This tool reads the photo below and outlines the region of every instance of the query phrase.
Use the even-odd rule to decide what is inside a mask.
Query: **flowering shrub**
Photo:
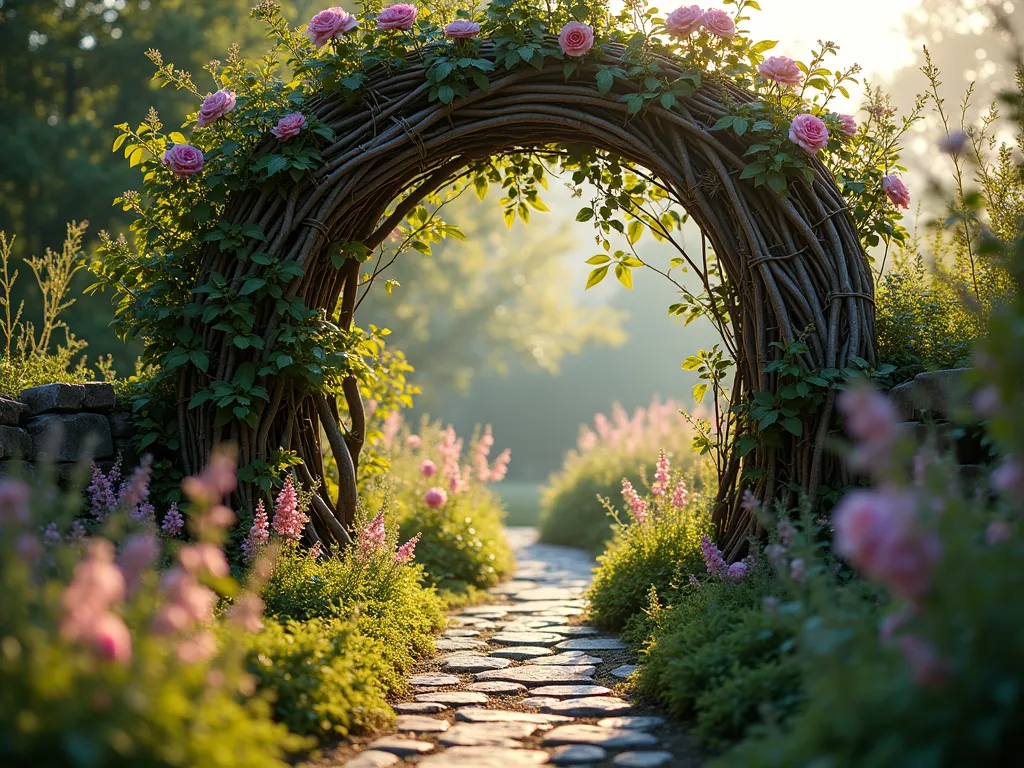
[[[371,507],[386,505],[397,521],[403,538],[421,537],[416,549],[416,561],[423,566],[428,580],[444,590],[459,592],[493,585],[511,570],[512,556],[501,529],[504,512],[499,497],[488,486],[504,478],[511,457],[507,449],[493,455],[494,439],[489,426],[479,432],[467,447],[452,427],[424,419],[413,433],[396,413],[384,425],[378,448],[386,456],[391,468],[390,474],[363,493],[364,503]]]
[[[691,474],[688,480],[694,491],[704,491],[706,479],[697,469],[697,457],[691,450],[692,430],[679,412],[680,405],[672,401],[662,403],[656,400],[646,408],[637,408],[631,416],[618,405],[614,405],[610,417],[600,413],[594,417],[594,427],[582,426],[577,449],[567,454],[561,470],[550,477],[541,499],[540,534],[543,541],[582,547],[592,552],[600,552],[613,534],[614,521],[600,498],[618,498],[624,481],[632,487],[642,487],[649,478],[656,482],[657,458],[662,447],[669,452],[680,469]]]
[[[267,702],[254,694],[253,678],[245,672],[240,647],[248,634],[261,628],[262,603],[250,592],[239,593],[220,546],[233,515],[218,502],[234,483],[233,462],[219,455],[201,475],[188,479],[183,491],[193,505],[190,519],[193,542],[175,548],[169,570],[159,575],[153,565],[162,558],[152,517],[128,515],[142,503],[144,482],[131,481],[121,504],[98,520],[81,510],[77,494],[61,500],[52,491],[9,480],[0,483],[0,584],[10,599],[0,600],[0,755],[5,763],[59,765],[284,766],[284,756],[307,745],[271,720]],[[214,607],[221,595],[235,598],[222,621],[215,621]],[[71,520],[89,519],[96,532],[90,537]]]
[[[643,611],[648,605],[650,591],[661,594],[686,581],[692,573],[701,571],[701,543],[710,531],[709,499],[702,493],[689,494],[687,479],[682,472],[673,472],[668,455],[662,449],[656,466],[655,481],[649,494],[643,497],[627,479],[622,480],[622,497],[627,507],[623,520],[607,499],[608,513],[615,517],[614,535],[606,551],[598,557],[599,564],[590,593],[592,617],[599,626],[620,630],[631,617]]]

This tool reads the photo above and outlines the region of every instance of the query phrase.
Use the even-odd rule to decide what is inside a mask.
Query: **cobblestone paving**
[[[692,768],[703,763],[678,724],[637,708],[617,690],[632,671],[625,645],[616,637],[605,635],[582,621],[586,606],[583,596],[591,581],[594,560],[580,550],[537,543],[533,529],[508,529],[507,534],[518,558],[514,578],[492,589],[493,601],[455,612],[437,645],[438,656],[422,665],[410,679],[410,693],[394,706],[397,716],[396,732],[358,745],[359,753],[333,765],[348,768],[379,768],[415,765],[424,768],[513,768],[536,765],[653,768],[667,767]]]

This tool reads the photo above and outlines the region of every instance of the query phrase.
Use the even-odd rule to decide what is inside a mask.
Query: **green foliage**
[[[605,629],[620,630],[629,619],[647,609],[650,590],[656,595],[667,594],[687,581],[689,574],[703,572],[700,547],[701,537],[711,533],[710,516],[706,511],[710,504],[708,498],[690,498],[686,507],[677,510],[667,503],[660,506],[653,519],[646,522],[617,526],[614,537],[605,552],[598,557],[599,567],[596,571],[590,594],[590,609],[594,622]]]
[[[275,717],[293,733],[313,735],[322,738],[337,735],[343,736],[389,724],[393,719],[393,713],[386,700],[387,688],[378,673],[388,667],[384,650],[374,640],[360,633],[356,622],[336,619],[313,619],[306,621],[269,622],[262,632],[251,637],[247,645],[248,669],[257,677],[259,690],[270,693],[274,706]]]
[[[41,314],[38,331],[34,323],[25,317],[25,301],[18,302],[13,294],[21,270],[10,271],[15,239],[0,231],[0,330],[3,337],[3,348],[0,352],[0,394],[13,397],[26,388],[56,382],[73,383],[94,380],[98,374],[87,366],[85,356],[75,360],[88,344],[73,335],[65,320],[68,311],[77,301],[71,297],[71,282],[77,272],[84,267],[82,243],[88,224],[68,223],[61,252],[47,248],[43,257],[33,256],[23,261],[31,270],[41,297]],[[103,377],[113,378],[109,361],[101,361],[99,367]]]
[[[678,415],[678,404],[670,401],[663,404],[655,401],[647,408],[638,408],[630,418],[618,404],[613,405],[611,419],[601,413],[594,418],[596,432],[587,427],[582,427],[578,450],[567,453],[561,470],[551,476],[542,494],[539,526],[541,541],[576,546],[594,553],[601,552],[613,535],[615,522],[602,499],[620,499],[623,478],[639,489],[653,476],[659,449],[664,448],[683,470],[692,474],[693,490],[702,491],[709,481],[705,470],[691,450],[692,432],[683,418]]]
[[[424,569],[427,580],[444,592],[463,595],[492,586],[512,571],[513,557],[502,530],[505,512],[498,494],[489,487],[495,466],[505,466],[503,458],[489,459],[490,429],[477,433],[465,452],[471,464],[459,467],[463,441],[450,426],[442,429],[440,424],[424,418],[415,434],[421,440],[415,448],[408,445],[409,429],[402,427],[400,418],[392,417],[392,427],[386,427],[378,448],[387,458],[391,468],[389,475],[363,491],[364,506],[377,508],[384,504],[399,526],[400,538],[407,539],[421,533],[422,537],[416,548],[416,560]],[[446,502],[433,509],[425,503],[424,496],[431,487],[445,490]],[[421,472],[421,465],[428,460],[435,462],[437,474],[426,478]]]

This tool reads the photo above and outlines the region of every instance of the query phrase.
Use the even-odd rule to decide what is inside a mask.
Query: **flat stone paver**
[[[466,687],[467,691],[486,693],[502,696],[514,695],[525,691],[527,687],[520,683],[504,681],[485,681],[469,683]]]
[[[460,684],[460,678],[454,675],[439,673],[426,673],[412,676],[409,682],[413,687],[428,686],[436,686],[440,687],[449,686],[454,686]]]
[[[635,665],[621,665],[611,671],[611,675],[617,678],[623,679],[627,678],[639,669],[639,666]]]
[[[510,666],[512,662],[508,659],[471,654],[466,654],[449,658],[444,661],[443,668],[447,671],[458,673],[474,673],[489,670],[500,670]]]
[[[444,638],[435,641],[435,649],[438,651],[448,652],[465,651],[472,651],[484,649],[488,647],[486,642],[469,638]]]
[[[447,720],[421,715],[401,715],[397,717],[396,728],[401,733],[439,733],[448,730],[449,724]]]
[[[468,638],[477,637],[481,634],[479,630],[467,629],[449,629],[442,632],[442,637],[453,638]]]
[[[481,681],[496,680],[521,683],[529,687],[563,683],[568,684],[589,684],[596,668],[592,666],[548,666],[528,665],[476,673],[476,679]]]
[[[435,749],[435,745],[431,742],[412,739],[404,739],[400,737],[392,736],[377,739],[368,746],[373,750],[388,752],[403,757],[430,753]]]
[[[627,714],[632,708],[629,702],[619,698],[598,696],[563,700],[541,708],[543,712],[564,715],[572,717],[598,717]]]
[[[620,640],[616,638],[575,638],[559,642],[555,647],[561,650],[582,650],[586,651],[617,650],[627,650],[628,646]]]
[[[532,696],[522,699],[517,703],[521,706],[531,708],[540,708],[550,704],[557,702],[561,700],[551,697],[543,697]]]
[[[456,716],[457,720],[473,723],[490,722],[523,722],[544,725],[568,723],[573,718],[554,714],[544,714],[495,709],[470,707],[459,710]]]
[[[584,724],[573,724],[558,727],[543,736],[542,746],[556,746],[570,744],[589,744],[611,749],[633,749],[643,747],[652,747],[658,745],[658,739],[653,735],[640,731],[624,729],[606,728]]]
[[[490,642],[503,645],[522,646],[532,646],[547,647],[561,642],[565,642],[560,634],[529,631],[519,631],[517,632],[501,632],[494,635],[490,638]]]
[[[437,714],[448,709],[447,705],[435,702],[407,702],[394,705],[393,708],[397,714]]]
[[[489,701],[489,697],[485,694],[480,692],[466,691],[452,691],[448,692],[434,692],[415,695],[416,702],[431,702],[444,704],[453,707],[484,704]]]
[[[514,748],[520,746],[520,742],[534,733],[540,726],[534,723],[512,722],[492,722],[488,723],[461,723],[454,726],[440,737],[439,743],[449,746],[490,746]]]
[[[607,756],[606,750],[600,747],[589,745],[575,744],[555,748],[552,752],[550,762],[555,765],[576,765],[604,761]]]
[[[397,755],[386,752],[375,750],[369,750],[361,753],[354,758],[344,763],[344,768],[387,768],[399,763],[400,759]]]
[[[627,716],[625,717],[610,717],[599,720],[598,725],[599,727],[634,729],[639,730],[647,730],[661,726],[665,723],[665,719],[660,717],[652,716]]]
[[[452,747],[439,754],[428,757],[416,764],[420,768],[526,768],[547,763],[549,758],[547,752],[535,750],[483,747]]]
[[[590,684],[583,685],[555,685],[538,687],[532,690],[531,694],[535,696],[545,696],[557,698],[577,698],[589,696],[596,697],[611,693],[611,689],[601,686]]]
[[[651,751],[647,752],[625,752],[615,756],[612,762],[617,766],[623,766],[627,768],[656,768],[668,764],[673,758],[672,753],[665,751]]]
[[[528,660],[553,654],[550,648],[538,646],[510,646],[510,647],[494,650],[489,652],[490,656],[506,659],[519,660]]]
[[[588,655],[583,651],[569,651],[543,657],[531,659],[528,663],[538,665],[554,665],[558,666],[573,665],[595,665],[603,662],[603,658],[593,657]]]

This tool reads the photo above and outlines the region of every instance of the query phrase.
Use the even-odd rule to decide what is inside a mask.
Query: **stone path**
[[[507,534],[518,558],[513,579],[491,589],[494,601],[458,611],[437,643],[438,656],[422,665],[411,678],[409,695],[395,705],[398,732],[357,745],[362,751],[337,765],[347,768],[379,768],[414,765],[424,768],[513,768],[538,765],[651,768],[674,766],[689,768],[703,764],[676,723],[640,711],[614,690],[631,671],[625,646],[617,637],[607,636],[582,621],[586,605],[583,595],[590,583],[594,561],[580,550],[537,543],[533,529],[508,529]]]

